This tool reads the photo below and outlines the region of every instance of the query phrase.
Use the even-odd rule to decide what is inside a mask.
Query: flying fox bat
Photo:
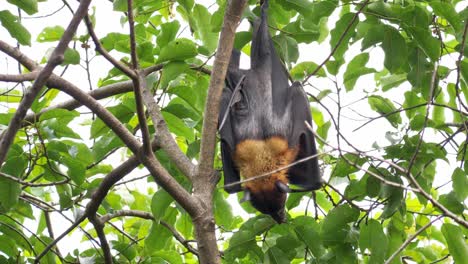
[[[261,18],[254,25],[251,49],[251,70],[245,70],[239,69],[240,52],[235,49],[232,53],[221,101],[218,128],[220,132],[225,189],[229,193],[245,191],[243,200],[249,200],[254,207],[261,212],[270,215],[279,223],[285,222],[285,208],[286,193],[293,191],[308,191],[320,188],[322,182],[317,157],[295,165],[287,169],[278,170],[298,160],[317,154],[313,133],[306,127],[305,122],[311,123],[311,116],[309,104],[300,82],[295,82],[290,86],[288,82],[288,73],[276,53],[267,25],[267,15],[268,1],[264,1],[261,10]],[[262,177],[240,184],[240,175],[244,180],[275,171],[267,177]],[[288,184],[296,185],[301,189],[290,189]]]

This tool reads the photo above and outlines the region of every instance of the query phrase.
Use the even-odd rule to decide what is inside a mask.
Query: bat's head
[[[270,190],[260,190],[256,191],[247,189],[246,188],[244,200],[250,200],[252,206],[262,213],[270,215],[276,222],[280,224],[286,222],[285,206],[286,198],[287,198],[286,191],[283,187],[286,186],[278,181],[274,188]]]

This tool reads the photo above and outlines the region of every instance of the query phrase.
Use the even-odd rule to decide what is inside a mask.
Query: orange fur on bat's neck
[[[297,154],[297,149],[291,148],[288,147],[288,143],[283,137],[272,137],[265,140],[254,140],[248,139],[241,142],[237,145],[234,157],[234,160],[239,170],[242,177],[246,179],[266,173],[288,165],[293,162]],[[276,181],[279,180],[284,183],[288,183],[287,173],[287,169],[285,169],[260,179],[244,183],[243,186],[252,192],[256,192],[273,190]]]

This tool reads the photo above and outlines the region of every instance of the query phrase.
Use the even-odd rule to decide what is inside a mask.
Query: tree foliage
[[[294,80],[302,81],[308,93],[326,184],[316,192],[290,194],[287,201],[288,223],[277,225],[271,218],[258,214],[249,204],[239,204],[236,196],[226,194],[216,176],[221,166],[219,150],[214,149],[215,127],[220,83],[215,80],[223,77],[231,45],[249,56],[251,35],[248,22],[259,14],[258,1],[248,1],[242,14],[242,22],[233,41],[229,32],[235,10],[224,0],[201,3],[191,0],[116,0],[89,6],[84,1],[9,0],[0,7],[0,49],[5,66],[0,66],[0,134],[0,263],[75,263],[84,261],[130,263],[218,263],[218,248],[223,263],[467,263],[468,128],[468,9],[466,2],[457,0],[407,1],[270,0],[269,24],[276,48]],[[121,25],[98,27],[109,18],[120,19]],[[55,243],[69,234],[68,243]],[[213,257],[205,252],[206,248],[216,251]]]

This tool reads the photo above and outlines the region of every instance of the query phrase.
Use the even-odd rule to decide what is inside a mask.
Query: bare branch
[[[154,99],[149,88],[146,85],[144,90],[143,88],[143,99],[152,120],[155,130],[155,139],[158,145],[167,153],[170,158],[186,177],[191,180],[194,175],[195,171],[195,166],[189,159],[181,150],[172,136],[162,115],[160,108]]]
[[[0,82],[13,82],[18,83],[35,80],[40,72],[36,71],[34,72],[27,73],[21,74],[0,74]]]
[[[219,178],[213,168],[215,147],[216,143],[217,119],[219,112],[219,106],[226,73],[234,42],[235,33],[247,0],[238,0],[236,1],[227,1],[225,14],[215,58],[208,91],[204,113],[204,118],[202,132],[199,164],[196,177],[193,178],[194,195],[201,201],[203,207],[200,211],[193,219],[198,245],[200,263],[206,263],[215,264],[220,263],[220,253],[217,247],[214,220],[212,209],[212,200],[214,188]]]

